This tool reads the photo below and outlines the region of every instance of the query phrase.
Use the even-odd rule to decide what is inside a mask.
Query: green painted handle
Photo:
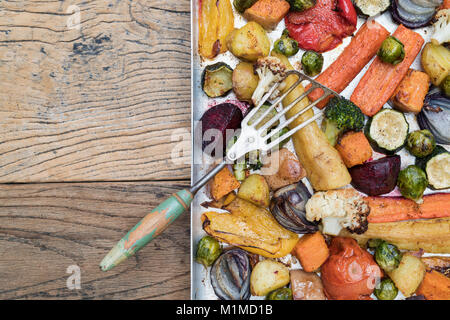
[[[181,214],[188,209],[193,199],[193,194],[189,191],[185,189],[178,192],[163,202],[150,213],[146,215],[143,219],[130,230],[103,259],[100,264],[100,268],[104,271],[110,270],[134,254],[149,242],[160,234]]]

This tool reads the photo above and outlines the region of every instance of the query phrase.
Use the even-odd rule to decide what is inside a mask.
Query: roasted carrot
[[[389,36],[389,32],[381,25],[374,20],[371,20],[363,25],[358,31],[349,44],[335,61],[315,79],[320,83],[339,93],[343,91],[348,85],[372,58],[374,56],[384,40]],[[313,101],[319,98],[323,95],[323,90],[316,88],[308,97]],[[318,104],[319,109],[325,106],[328,98]]]
[[[389,99],[407,72],[412,63],[420,51],[425,40],[417,33],[401,25],[400,25],[394,33],[393,36],[403,43],[405,52],[405,56],[402,62],[396,65],[383,62],[379,57],[376,57],[363,77],[355,89],[350,100],[354,103],[361,109],[363,113],[369,116],[376,114]]]
[[[441,7],[439,8],[442,9],[450,9],[450,0],[444,0],[444,1]]]
[[[366,197],[365,199],[368,201],[370,209],[370,213],[367,220],[371,223],[378,223],[393,222],[405,220],[439,218],[450,217],[450,194],[446,193],[436,193],[438,194],[425,195],[423,198],[423,203],[419,204],[412,200],[400,197]]]
[[[438,272],[433,270],[434,271],[427,271],[423,280],[416,292],[417,295],[424,295],[427,300],[450,300],[450,279],[444,275]]]

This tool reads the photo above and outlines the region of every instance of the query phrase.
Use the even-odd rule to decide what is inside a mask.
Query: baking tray
[[[201,89],[201,75],[203,68],[207,65],[222,61],[234,68],[239,61],[229,52],[221,54],[212,60],[202,60],[198,53],[198,0],[191,0],[191,117],[192,121],[191,126],[192,139],[191,178],[192,184],[200,179],[210,169],[210,164],[203,163],[201,145],[195,142],[194,130],[198,121],[208,107],[229,100],[236,100],[232,91],[228,96],[214,99],[208,98]],[[200,217],[203,212],[208,211],[199,204],[210,200],[202,188],[197,194],[191,206],[191,299],[214,300],[218,299],[210,285],[209,270],[194,261],[195,248],[198,241],[206,235],[201,226]],[[335,60],[349,43],[351,38],[347,37],[340,46],[324,54],[324,70]],[[394,23],[388,11],[374,19],[392,33],[396,30],[398,24]],[[370,62],[340,95],[349,98],[354,89],[370,64]],[[401,157],[402,161],[401,165],[402,169],[407,166],[414,163],[414,158],[403,149],[398,153]],[[268,34],[272,44],[279,38],[285,26],[282,20],[276,29]],[[432,30],[430,26],[425,28],[415,29],[424,38],[425,43],[429,41]],[[411,131],[419,129],[417,122],[413,114],[405,114]],[[246,24],[246,20],[234,10],[235,22],[235,28],[239,28]],[[303,51],[301,50],[294,56],[289,59],[294,68],[299,64]],[[415,69],[420,69],[420,53],[411,67]],[[357,29],[367,20],[358,18]],[[294,151],[292,143],[290,141],[286,146],[289,150]],[[306,178],[302,180],[312,192],[312,190]],[[374,159],[385,156],[374,152]],[[433,193],[433,190],[426,189],[425,194]],[[293,268],[300,268],[300,264],[292,264]],[[394,190],[391,195],[399,195],[398,191]],[[397,299],[403,298],[400,292]],[[290,260],[289,255],[285,260]],[[250,299],[258,299],[256,296]]]

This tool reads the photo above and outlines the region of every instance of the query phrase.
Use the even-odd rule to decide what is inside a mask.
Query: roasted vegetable
[[[450,71],[450,50],[445,47],[441,45],[437,45],[430,42],[425,45],[422,51],[421,63],[424,70],[430,77],[432,82],[435,86],[439,86],[444,79],[449,75]]]
[[[421,129],[428,129],[433,135],[437,143],[446,144],[450,144],[450,98],[446,97],[437,88],[433,88],[427,95],[424,102],[424,107],[417,117],[418,123]]]
[[[361,165],[356,166],[349,169],[352,179],[351,183],[355,189],[368,195],[373,196],[385,194],[391,192],[395,187],[397,182],[397,178],[400,170],[401,160],[400,156],[396,155],[389,156],[373,161],[367,162]]]
[[[435,7],[438,5],[432,6],[422,6],[413,2],[415,0],[393,0],[392,3],[391,14],[394,21],[407,27],[412,29],[424,27],[430,23],[435,14]]]
[[[348,188],[346,189],[332,190],[325,192],[316,192],[308,201],[306,205],[306,216],[309,221],[315,221],[322,220],[323,234],[338,235],[342,228],[346,228],[351,232],[361,234],[367,230],[367,217],[370,210],[368,204],[356,190]]]
[[[214,262],[220,255],[222,251],[222,249],[218,241],[214,238],[210,236],[204,236],[199,242],[197,246],[196,257],[197,262],[202,264],[206,267],[211,266]]]
[[[228,48],[232,54],[241,59],[248,61],[256,61],[258,58],[267,56],[270,51],[270,41],[264,29],[258,23],[251,21],[239,29],[234,29],[227,37],[226,41]]]
[[[340,154],[344,162],[348,168],[354,167],[355,165],[359,165],[370,159],[372,156],[372,149],[364,133],[360,132],[349,131],[342,136],[338,141],[336,148]],[[349,169],[350,175],[351,173]]]
[[[324,59],[322,54],[312,51],[306,51],[302,56],[301,62],[303,71],[309,76],[313,76],[312,77],[317,75],[322,71]]]
[[[364,116],[359,108],[349,100],[342,98],[333,97],[328,103],[325,112],[325,117],[322,122],[322,129],[331,145],[335,145],[340,135],[349,130],[360,131],[364,126]]]
[[[394,283],[391,279],[387,278],[386,278],[381,281],[381,282],[377,284],[374,290],[374,295],[380,300],[394,300],[398,294],[398,290]]]
[[[433,23],[434,31],[432,37],[431,36],[432,41],[437,42],[435,43],[441,44],[450,42],[450,8],[445,8],[447,9],[442,9],[438,11],[434,18],[435,22]]]
[[[234,248],[223,253],[215,262],[210,271],[211,284],[216,295],[223,300],[248,300],[250,297],[250,276],[251,270],[249,258],[245,251],[237,248]]]
[[[416,159],[416,165],[420,167],[426,173],[430,189],[445,189],[450,187],[450,174],[449,170],[450,164],[450,153],[446,149],[441,146],[437,146],[432,153],[428,156],[422,159]]]
[[[355,238],[362,246],[370,239],[379,238],[395,245],[402,250],[424,250],[430,253],[450,253],[450,240],[448,235],[450,231],[450,218],[440,218],[438,219],[425,219],[395,222],[381,223],[369,223],[367,231],[362,235],[352,234],[346,230],[343,230],[340,235]]]
[[[290,288],[280,288],[271,292],[266,296],[266,300],[293,300],[292,291]]]
[[[257,263],[253,269],[251,275],[250,281],[250,285],[251,293],[256,296],[265,296],[270,292],[277,289],[283,287],[289,283],[290,279],[289,274],[289,270],[286,266],[279,262],[272,260],[267,259]]]
[[[244,13],[245,10],[249,8],[255,3],[259,0],[234,0],[233,4],[236,9],[239,13]]]
[[[429,130],[417,130],[409,133],[406,142],[406,149],[413,155],[418,158],[422,158],[428,155],[433,151],[436,146],[435,140],[433,136]]]
[[[425,72],[409,69],[408,72],[396,89],[391,98],[391,102],[396,109],[405,112],[412,112],[416,114],[420,112],[424,104],[425,97],[428,92],[430,84],[430,78]]]
[[[402,292],[405,297],[408,297],[414,293],[419,286],[423,279],[425,275],[425,267],[421,260],[415,256],[410,254],[404,254],[402,258],[398,267],[392,271],[387,273],[395,284],[398,289]]]
[[[275,41],[273,50],[288,57],[295,55],[299,50],[298,43],[297,41],[289,37],[289,30],[285,29],[282,34],[282,35],[279,39]]]
[[[231,5],[230,0],[202,0],[200,4],[199,23],[199,38],[198,42],[199,52],[202,57],[210,59],[214,58],[220,53],[226,52],[227,50],[226,38],[228,34],[232,32],[234,27],[234,17]]]
[[[211,182],[210,188],[210,192],[213,199],[217,201],[235,189],[239,188],[240,184],[239,183],[228,168],[224,168],[216,174]]]
[[[315,80],[332,90],[338,93],[342,92],[370,61],[375,55],[384,40],[390,33],[379,23],[372,19],[363,24],[351,39],[349,45],[345,47],[343,51],[332,64],[321,73]],[[324,93],[322,89],[318,88],[311,92],[308,96],[310,100],[314,101],[322,97]],[[324,108],[332,94],[316,105],[320,109]],[[309,85],[305,88],[308,90],[311,85]]]
[[[252,101],[254,105],[258,104],[266,92],[271,88],[273,84],[282,80],[285,76],[286,68],[277,57],[267,57],[263,58],[259,58],[254,66],[255,71],[258,75],[259,79],[259,83],[252,96]]]
[[[257,111],[249,120],[248,124],[252,126],[255,121],[258,121],[258,126],[257,124],[256,129],[260,128],[269,121],[275,116],[277,115],[277,110],[273,107],[270,112],[261,120],[259,120],[264,113],[271,107],[269,104],[265,103],[260,107]],[[280,121],[275,121],[268,129],[274,128],[272,127],[278,126],[279,122]]]
[[[389,100],[404,77],[408,72],[411,65],[421,50],[424,40],[420,34],[409,29],[402,25],[399,25],[393,36],[400,40],[404,46],[405,57],[401,63],[394,65],[383,62],[378,56],[374,59],[354,90],[350,98],[350,100],[358,106],[364,114],[371,117],[381,110],[385,103]]]
[[[372,147],[377,151],[386,154],[393,154],[401,150],[405,144],[408,135],[409,125],[403,113],[395,110],[385,108],[381,110],[368,121],[365,131],[367,137],[371,143]]]
[[[254,21],[258,23],[266,29],[273,30],[283,18],[289,10],[289,3],[284,0],[259,0],[250,7],[251,8],[246,9],[243,16],[248,21]]]
[[[405,54],[404,46],[396,37],[390,36],[384,40],[380,48],[377,53],[378,57],[384,62],[389,63],[395,65],[403,61]]]
[[[241,110],[236,105],[229,103],[222,103],[208,109],[202,116],[200,120],[200,125],[196,128],[201,130],[201,134],[202,150],[209,155],[221,158],[225,152],[227,141],[224,140],[232,138],[228,136],[227,130],[235,130],[240,128],[243,117]]]
[[[330,145],[324,134],[319,128],[317,124],[314,122],[292,135],[292,139],[296,154],[307,174],[307,178],[315,190],[326,190],[339,188],[350,183],[351,178],[345,165],[341,159],[338,152]],[[289,128],[291,129],[310,118],[314,115],[314,110],[309,110],[299,116],[297,114],[310,104],[306,98],[300,101],[286,113],[286,118],[295,117],[295,120],[289,124]],[[298,85],[283,100],[283,106],[287,106],[304,93],[304,86]],[[294,74],[286,78],[282,85],[284,88],[281,93],[286,92],[287,88],[291,87],[298,79]],[[287,57],[280,54],[272,53],[278,57],[289,71],[293,69]]]
[[[382,241],[375,249],[375,254],[374,256],[377,263],[383,270],[388,272],[392,271],[398,267],[400,263],[402,257],[402,253],[400,251],[396,246],[385,241]]]
[[[450,257],[446,256],[432,256],[430,257],[423,257],[421,258],[422,262],[426,265],[427,270],[434,270],[443,274],[448,277],[450,277]]]
[[[441,83],[440,87],[442,91],[444,94],[445,95],[450,98],[450,75],[448,75]]]
[[[251,98],[253,93],[257,86],[259,81],[259,77],[254,73],[253,64],[248,62],[240,62],[235,68],[232,75],[232,83],[233,91],[238,99],[241,101],[251,102]]]
[[[249,202],[240,198],[236,198],[231,204],[224,208],[232,213],[220,212],[204,212],[201,217],[203,229],[210,235],[226,243],[238,246],[247,251],[258,254],[268,258],[275,258],[282,257],[291,252],[298,240],[298,235],[281,227],[266,209],[256,206]]]
[[[298,269],[294,270],[290,270],[291,286],[294,300],[326,300],[326,297],[324,293],[323,286],[322,282],[319,276],[315,273],[311,273]]]
[[[411,199],[417,201],[421,200],[424,191],[428,185],[428,181],[425,172],[417,166],[411,165],[400,171],[397,181],[397,185],[402,195],[406,198]]]
[[[347,300],[366,299],[373,292],[376,282],[381,276],[382,272],[373,259],[372,255],[358,246],[357,242],[353,239],[340,237],[335,237],[331,240],[330,249],[330,256],[321,268],[321,277],[327,297],[334,300]]]
[[[450,193],[435,193],[433,194],[425,195],[423,198],[423,202],[419,204],[412,200],[401,197],[366,197],[365,199],[369,204],[370,210],[370,214],[368,218],[369,223],[393,222],[398,221],[416,219],[430,219],[435,218],[450,217]]]
[[[423,295],[428,300],[450,300],[450,279],[442,274],[436,271],[427,271],[423,280],[416,292],[416,294]]]
[[[269,187],[264,177],[258,174],[252,174],[245,179],[241,184],[238,191],[237,196],[242,199],[246,200],[256,205],[264,208],[269,206],[269,200],[270,202],[269,193]]]
[[[260,173],[265,176],[267,182],[271,190],[275,191],[281,188],[298,182],[306,176],[306,171],[301,165],[296,156],[292,152],[285,148],[281,148],[279,150],[271,152],[270,156],[264,159],[264,164]],[[302,200],[295,198],[295,205],[299,205],[298,201]]]
[[[301,12],[313,7],[314,6],[315,6],[317,1],[315,0],[288,0],[289,3],[292,11],[294,11]]]
[[[371,17],[380,14],[385,11],[390,7],[390,0],[353,0],[353,2],[358,13],[364,17]]]
[[[329,255],[329,250],[325,239],[321,233],[318,231],[313,234],[309,234],[301,237],[296,245],[293,250],[293,255],[299,260],[301,264],[303,269],[307,272],[312,272],[317,271],[324,262],[328,259]]]
[[[202,76],[202,86],[203,90],[207,96],[213,98],[227,95],[232,88],[232,76],[233,70],[227,63],[219,62],[212,65],[207,66],[204,70]]]
[[[305,205],[311,195],[305,185],[300,180],[298,183],[281,188],[275,193],[271,201],[270,211],[278,222],[282,226],[289,230],[299,234],[312,233],[318,230],[317,223],[311,222],[306,219]]]

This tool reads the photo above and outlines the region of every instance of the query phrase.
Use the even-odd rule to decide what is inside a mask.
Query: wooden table
[[[102,258],[119,239],[153,207],[174,192],[189,185],[190,169],[190,2],[186,0],[120,0],[71,1],[3,0],[0,6],[0,299],[189,299],[190,283],[190,230],[189,215],[185,214],[169,229],[135,256],[113,270],[105,273],[100,271],[98,265]],[[70,266],[79,266],[81,273],[81,289],[69,289]],[[173,157],[172,150],[181,147],[185,152]],[[181,136],[185,138],[185,144],[180,143]]]

